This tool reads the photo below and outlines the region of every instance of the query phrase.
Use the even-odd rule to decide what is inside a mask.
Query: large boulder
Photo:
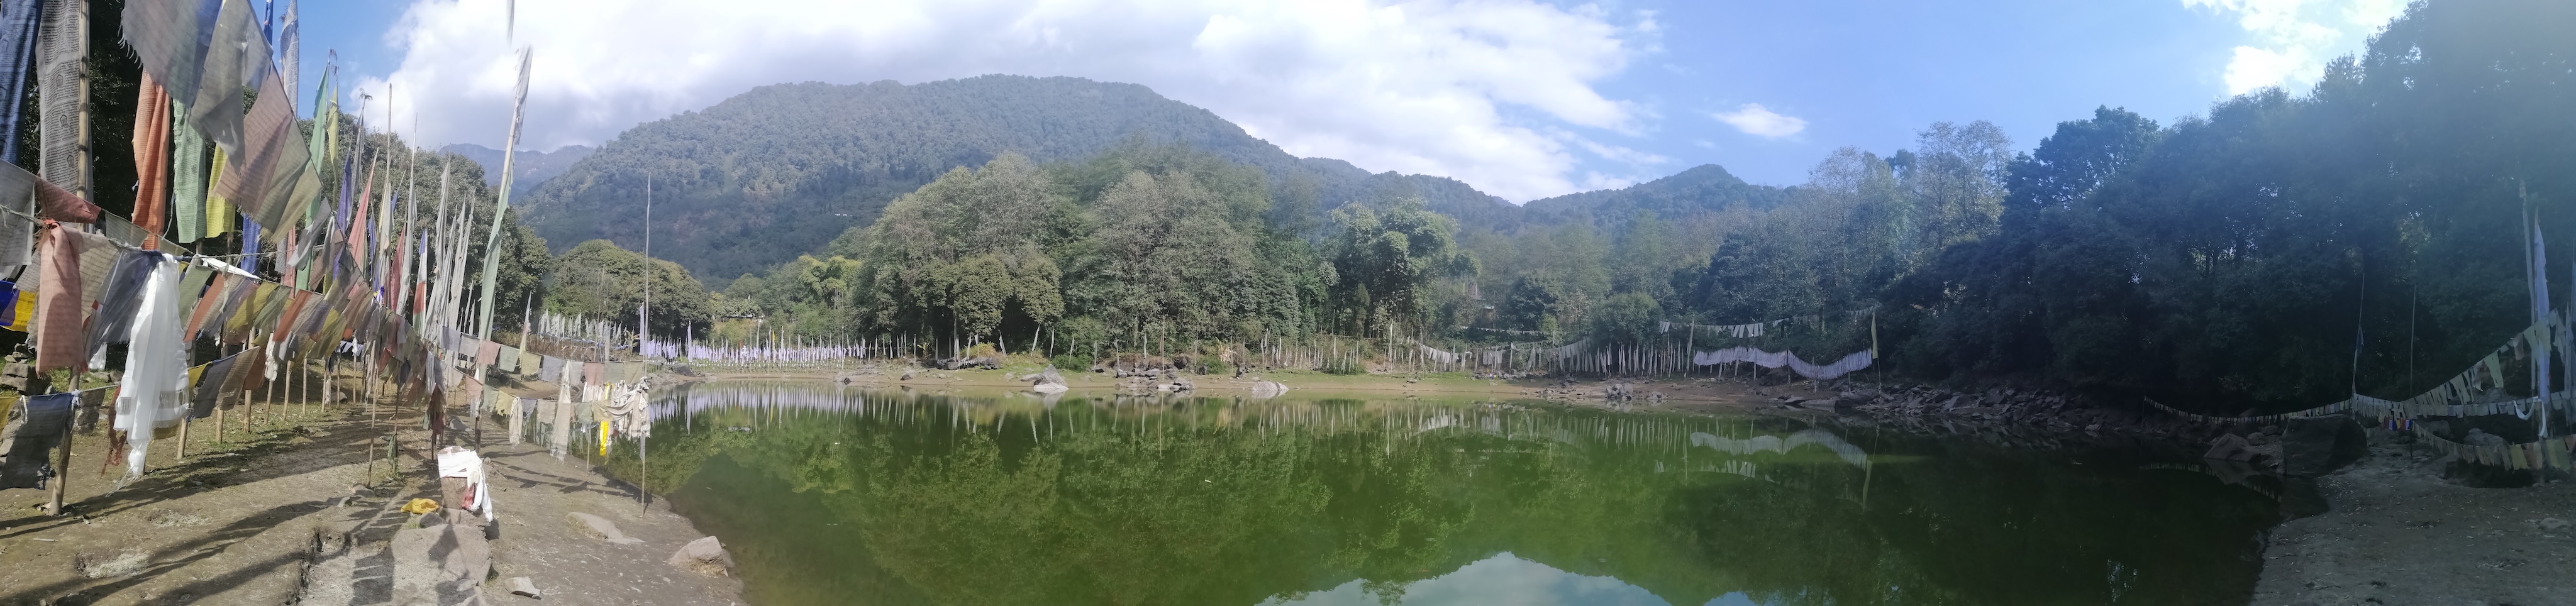
[[[735,563],[716,537],[708,536],[690,542],[678,550],[667,560],[668,564],[712,576],[725,576]]]
[[[2295,477],[2316,477],[2324,475],[2360,459],[2368,454],[2367,438],[2360,424],[2349,415],[2337,415],[2291,418],[2285,424],[2281,445],[2284,474]]]

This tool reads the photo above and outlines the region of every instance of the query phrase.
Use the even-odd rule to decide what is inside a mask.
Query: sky
[[[304,88],[319,81],[328,51],[336,51],[343,103],[367,103],[367,119],[428,144],[471,143],[500,148],[507,134],[518,47],[528,49],[532,68],[520,149],[601,144],[634,125],[706,107],[757,86],[786,82],[922,82],[998,73],[1134,82],[1215,113],[1298,156],[1340,158],[1367,170],[1450,176],[1513,202],[1643,182],[1714,163],[1755,184],[1793,185],[1832,150],[1848,146],[1885,154],[1911,146],[1919,131],[1936,122],[1992,121],[2027,151],[2062,121],[2088,118],[2096,106],[2123,107],[2164,123],[2203,112],[2214,101],[2271,85],[2305,93],[2330,59],[2359,51],[2370,35],[2403,10],[2404,0],[1809,0],[1798,2],[1719,0],[1552,2],[1532,0],[730,0],[718,3],[671,0],[329,0],[299,4]]]

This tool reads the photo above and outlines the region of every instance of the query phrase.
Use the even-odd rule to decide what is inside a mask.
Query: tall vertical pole
[[[532,47],[521,47],[517,85],[515,89],[513,111],[504,151],[504,160],[497,199],[487,243],[482,276],[479,311],[476,326],[478,333],[488,338],[491,330],[492,311],[499,256],[499,238],[504,218],[509,207],[515,150],[521,135],[524,103],[529,83],[529,76],[532,57]]]
[[[643,242],[643,252],[645,267],[645,280],[639,312],[638,354],[644,353],[645,343],[649,338],[649,312],[650,290],[658,273],[658,268],[650,254],[651,212],[653,185],[653,175],[649,170],[644,207]]]
[[[2550,438],[2551,409],[2549,396],[2552,391],[2551,370],[2551,343],[2542,342],[2528,344],[2533,353],[2535,390],[2540,402],[2536,416],[2537,438]],[[2536,324],[2544,324],[2551,312],[2548,298],[2545,238],[2538,223],[2538,208],[2533,209],[2533,284],[2536,304],[2533,314]],[[2557,333],[2554,327],[2544,334],[2553,335]]]
[[[2518,191],[2524,203],[2529,234],[2527,239],[2532,309],[2531,313],[2533,324],[2545,326],[2549,317],[2551,305],[2548,298],[2545,238],[2539,224],[2537,206],[2533,204],[2526,188],[2518,184]],[[2535,392],[2539,399],[2536,423],[2538,437],[2545,438],[2550,436],[2551,404],[2550,399],[2551,343],[2529,343],[2533,355],[2533,377]],[[2548,332],[2553,342],[2557,332],[2554,328]]]
[[[66,137],[76,142],[63,163],[52,157],[40,157],[42,176],[50,182],[71,184],[72,193],[85,200],[94,200],[91,153],[92,149],[91,115],[89,109],[89,81],[85,67],[89,34],[90,4],[85,1],[60,1],[46,4],[48,14],[39,36],[40,60],[60,62],[44,64],[47,75],[68,75],[69,90],[57,90],[43,85],[54,77],[40,76],[40,135],[47,141],[57,141],[52,137]],[[66,423],[54,465],[58,472],[52,480],[45,510],[51,515],[60,516],[64,514],[73,440],[72,423]],[[70,97],[76,110],[69,117],[56,112],[64,105],[49,98],[56,95]],[[75,373],[72,388],[78,387]]]

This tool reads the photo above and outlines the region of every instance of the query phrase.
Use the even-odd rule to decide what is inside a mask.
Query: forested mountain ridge
[[[517,172],[514,188],[534,189],[551,179],[564,173],[596,149],[587,146],[573,145],[559,148],[551,152],[523,150],[514,158],[508,158]],[[501,150],[468,143],[446,145],[440,152],[460,155],[475,162],[483,167],[487,185],[497,186],[505,157]]]
[[[1700,212],[1720,211],[1739,203],[1751,210],[1768,210],[1788,201],[1787,188],[1748,184],[1718,165],[1701,165],[1670,176],[1620,189],[1583,192],[1530,201],[1524,206],[1526,222],[1559,222],[1578,219],[1624,221],[1634,218],[1639,212],[1650,212],[1669,219]]]
[[[818,250],[845,230],[871,222],[887,203],[953,168],[979,166],[1004,153],[1017,153],[1039,163],[1083,159],[1130,141],[1184,147],[1264,170],[1278,194],[1314,214],[1379,191],[1398,190],[1421,196],[1442,213],[1496,221],[1511,205],[1448,178],[1369,173],[1339,160],[1296,158],[1203,109],[1165,98],[1142,86],[1063,77],[990,76],[904,85],[889,81],[855,85],[800,83],[760,87],[702,110],[636,126],[528,195],[527,222],[551,242],[565,245],[603,237],[631,249],[641,247],[641,203],[649,173],[655,193],[655,256],[680,262],[703,280],[719,282]]]

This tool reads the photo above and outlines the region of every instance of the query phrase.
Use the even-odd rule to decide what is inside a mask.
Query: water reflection
[[[2273,519],[2269,499],[2195,474],[2145,471],[2116,453],[2083,453],[2093,464],[2073,465],[2068,454],[2013,451],[1914,436],[1850,432],[1783,419],[1627,414],[1518,403],[1304,399],[1048,399],[1016,395],[958,397],[789,383],[709,383],[662,391],[648,474],[624,444],[609,465],[650,485],[736,552],[754,604],[1976,604],[2243,603],[2256,571],[2254,535]]]
[[[1663,606],[1667,603],[1652,593],[1610,577],[1578,575],[1504,553],[1460,567],[1457,571],[1404,586],[1398,600],[1402,604],[1429,606],[1535,606],[1559,604],[1581,604],[1611,606]],[[1264,602],[1264,606],[1383,606],[1381,596],[1370,593],[1365,581],[1355,580],[1326,591],[1278,596]]]

